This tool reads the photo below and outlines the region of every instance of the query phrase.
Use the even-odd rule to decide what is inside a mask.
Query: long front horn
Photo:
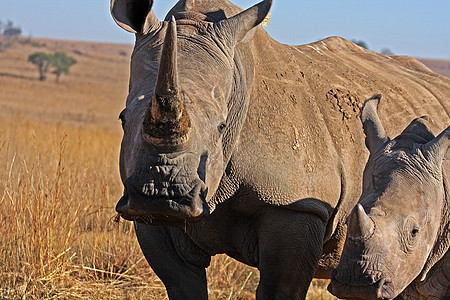
[[[370,152],[373,152],[378,150],[388,142],[389,138],[386,134],[380,119],[377,112],[378,106],[382,95],[375,95],[366,101],[362,109],[361,114],[361,119],[366,137],[366,145]]]
[[[178,80],[177,57],[177,35],[176,22],[173,16],[169,23],[165,38],[161,57],[160,62],[157,84],[155,90],[155,94],[158,100],[165,98],[176,98],[176,102],[180,102],[179,99]]]
[[[177,32],[175,19],[172,17],[167,29],[160,61],[159,71],[155,90],[151,101],[149,104],[144,122],[144,131],[151,136],[156,138],[168,140],[174,140],[186,136],[190,127],[189,119],[185,110],[183,101],[179,91],[177,63]]]

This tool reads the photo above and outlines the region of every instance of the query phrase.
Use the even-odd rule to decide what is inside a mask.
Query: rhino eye
[[[218,126],[219,133],[223,133],[226,127],[226,125],[224,122],[222,123]]]
[[[405,221],[403,225],[403,229],[404,230],[400,229],[401,235],[401,240],[402,250],[406,253],[407,253],[413,249],[417,243],[417,239],[416,238],[419,232],[419,227],[416,220],[412,217],[408,217]]]
[[[372,183],[375,190],[384,189],[388,185],[389,181],[389,174],[383,173],[379,173],[381,174],[373,174],[372,177]]]

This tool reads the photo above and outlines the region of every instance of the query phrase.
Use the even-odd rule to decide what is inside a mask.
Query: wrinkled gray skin
[[[397,120],[407,117],[406,111],[437,112],[438,120],[448,120],[449,104],[443,100],[450,90],[450,79],[433,73],[412,59],[398,59],[367,51],[346,40],[335,37],[310,45],[296,47],[277,43],[258,25],[268,13],[272,1],[266,0],[244,11],[226,0],[180,0],[161,23],[151,9],[153,1],[136,0],[112,0],[111,5],[112,16],[121,27],[136,34],[136,44],[131,58],[130,87],[125,109],[120,115],[124,130],[120,159],[120,173],[125,189],[116,209],[123,218],[135,221],[136,234],[143,252],[151,267],[164,283],[171,299],[207,299],[207,286],[205,272],[213,255],[224,253],[246,264],[257,267],[260,272],[260,282],[256,292],[258,299],[303,299],[313,276],[327,278],[332,268],[336,267],[345,236],[345,219],[360,194],[360,179],[367,155],[363,148],[363,132],[359,133],[359,94],[365,95],[375,90],[391,93],[411,93],[415,96],[403,102],[391,103],[389,108],[397,112]],[[423,99],[427,99],[429,105],[423,106]]]
[[[174,21],[156,22],[151,10],[144,23],[134,20],[132,1],[112,1],[112,13],[118,23],[128,30],[138,32],[135,50],[132,57],[130,87],[126,108],[121,114],[124,130],[120,159],[120,173],[125,186],[124,195],[116,208],[123,218],[134,220],[139,243],[150,265],[164,283],[171,299],[207,299],[205,269],[209,264],[211,255],[225,253],[247,264],[258,267],[261,271],[261,280],[257,293],[258,299],[295,299],[304,297],[319,260],[328,214],[327,209],[321,206],[309,209],[306,202],[305,214],[298,214],[293,211],[261,206],[253,195],[248,204],[242,205],[238,199],[245,199],[245,194],[254,195],[258,192],[251,186],[241,186],[238,192],[233,182],[227,183],[223,174],[232,154],[230,148],[236,143],[247,105],[242,101],[248,99],[252,82],[252,61],[247,58],[246,48],[236,54],[235,45],[253,37],[252,29],[264,19],[271,5],[271,1],[266,1],[230,19],[214,23],[215,14],[209,16],[208,22],[184,21],[178,20],[175,28]],[[155,134],[145,128],[146,115],[152,114],[157,102],[153,93],[160,55],[163,39],[175,32],[178,40],[176,84],[162,82],[161,86],[179,85],[183,104],[190,113],[188,133],[179,139],[176,132],[173,142],[147,136]],[[306,244],[299,239],[287,241],[279,232],[294,236],[311,236]],[[298,260],[306,258],[307,262],[294,268],[290,267],[293,259]],[[220,203],[231,197],[238,198],[214,207],[211,203]],[[181,19],[190,15],[175,14],[176,18]],[[233,166],[228,163],[229,172],[233,173]],[[183,115],[182,110],[171,115]],[[208,221],[199,221],[207,215]],[[245,66],[241,60],[246,57]],[[165,44],[172,43],[167,38]]]
[[[341,298],[364,299],[394,299],[406,288],[399,298],[410,299],[443,299],[450,296],[450,263],[448,251],[450,242],[449,223],[449,186],[446,177],[449,165],[446,161],[450,143],[450,126],[435,138],[431,130],[432,124],[427,116],[416,119],[398,136],[392,140],[387,137],[377,113],[380,95],[367,101],[362,111],[361,117],[366,135],[366,144],[370,152],[370,156],[363,174],[363,192],[359,201],[348,218],[348,228],[347,237],[338,268],[331,273],[332,282],[329,287],[330,292]]]

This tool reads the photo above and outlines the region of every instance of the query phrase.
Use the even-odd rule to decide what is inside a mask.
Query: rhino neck
[[[417,135],[413,133],[402,133],[402,134],[396,137],[393,141],[392,145],[389,150],[393,151],[402,150],[412,151],[413,150],[415,146],[420,145],[426,144],[429,140],[426,139],[419,135]]]
[[[450,186],[448,180],[448,171],[450,168],[450,162],[448,161],[443,164],[442,175],[443,181],[444,195],[443,199],[441,217],[440,219],[441,221],[437,236],[436,241],[423,269],[415,281],[422,281],[426,279],[428,273],[433,266],[448,252],[450,248],[450,244],[448,242],[450,239],[450,230],[447,229],[450,228]]]

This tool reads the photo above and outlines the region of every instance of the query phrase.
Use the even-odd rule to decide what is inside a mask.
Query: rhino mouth
[[[339,298],[348,299],[366,299],[370,300],[389,299],[394,299],[396,295],[394,289],[391,279],[385,277],[377,276],[378,277],[382,277],[375,282],[371,284],[367,284],[355,282],[356,283],[350,282],[341,281],[342,279],[337,276],[337,272],[336,269],[331,271],[331,281],[328,287],[328,291],[332,294]]]
[[[194,179],[190,184],[178,184],[165,182],[161,183],[154,183],[150,178],[143,177],[132,176],[125,181],[125,189],[124,194],[117,204],[116,209],[120,216],[126,220],[135,221],[151,225],[183,225],[187,222],[195,222],[210,214],[206,199],[207,189],[205,183],[198,178]],[[157,189],[154,184],[160,184]]]

